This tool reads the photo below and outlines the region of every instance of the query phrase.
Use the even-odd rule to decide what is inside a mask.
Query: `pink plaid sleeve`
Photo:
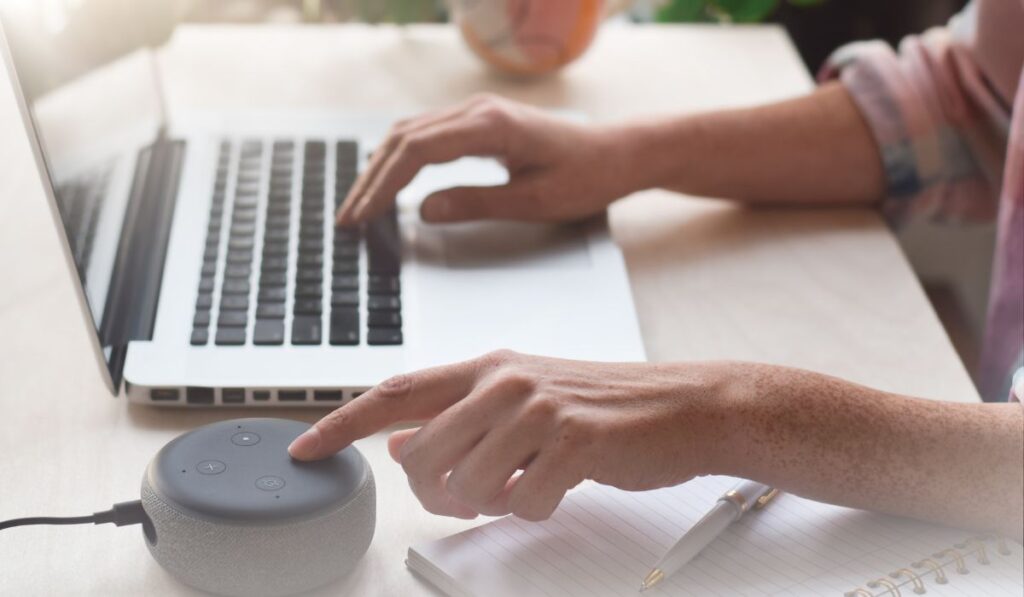
[[[830,58],[819,75],[822,80],[837,78],[846,86],[867,121],[877,142],[886,177],[887,193],[882,206],[885,216],[895,224],[911,218],[964,221],[992,219],[997,211],[997,196],[1009,125],[1009,108],[990,91],[968,49],[958,43],[947,29],[941,28],[904,39],[898,53],[883,41],[859,42],[839,48]]]

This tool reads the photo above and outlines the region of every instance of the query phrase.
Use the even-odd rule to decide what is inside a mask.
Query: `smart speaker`
[[[219,422],[192,430],[166,444],[149,464],[142,483],[142,505],[153,523],[146,526],[146,544],[160,566],[188,585],[213,593],[251,597],[294,594],[321,586],[348,574],[369,547],[375,529],[375,486],[371,469],[362,454],[352,446],[329,458],[315,462],[299,462],[289,457],[286,446],[309,426],[301,422],[268,418],[248,418]]]

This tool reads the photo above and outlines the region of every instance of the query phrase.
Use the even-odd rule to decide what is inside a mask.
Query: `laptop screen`
[[[161,41],[167,32],[145,31],[146,39],[133,39],[140,27],[128,28],[108,14],[110,2],[87,0],[79,2],[0,2],[0,24],[9,55],[8,68],[20,87],[27,110],[27,128],[39,148],[46,176],[52,188],[62,234],[67,241],[92,321],[109,368],[112,351],[103,333],[106,314],[107,295],[120,239],[138,150],[153,140],[163,120],[152,52],[142,49],[144,41]]]

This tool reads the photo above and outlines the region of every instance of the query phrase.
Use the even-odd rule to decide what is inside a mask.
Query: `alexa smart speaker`
[[[145,525],[146,544],[160,566],[188,585],[214,593],[239,596],[284,595],[310,590],[336,580],[350,572],[369,547],[375,529],[375,487],[372,472],[361,452],[351,446],[326,460],[301,463],[290,458],[286,447],[309,426],[301,422],[267,418],[248,418],[224,421],[198,428],[171,441],[157,454],[148,467],[142,482],[142,505],[151,522]]]

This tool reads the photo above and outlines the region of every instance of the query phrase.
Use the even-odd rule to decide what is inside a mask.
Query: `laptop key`
[[[402,324],[402,319],[401,314],[397,311],[372,311],[368,313],[368,326],[372,328],[383,327],[399,328]]]
[[[254,240],[251,238],[233,238],[230,239],[228,244],[229,250],[244,250],[251,251],[254,246]]]
[[[214,287],[214,279],[211,275],[206,277],[202,277],[199,286],[199,291],[203,293],[209,293],[213,291]]]
[[[283,320],[263,319],[255,322],[253,341],[254,345],[282,345],[284,341],[285,328]]]
[[[241,223],[232,225],[230,231],[232,236],[251,235],[255,232],[255,225],[251,223]]]
[[[371,275],[368,279],[368,292],[371,294],[398,294],[400,290],[400,279],[396,276]]]
[[[218,316],[217,322],[218,328],[223,327],[246,327],[248,320],[248,316],[246,312],[242,311],[223,311]]]
[[[245,343],[246,331],[244,327],[218,327],[215,339],[216,345],[242,345]]]
[[[296,315],[320,315],[322,312],[322,301],[318,298],[316,299],[298,299],[294,302],[293,310]]]
[[[298,258],[298,265],[300,268],[309,266],[312,267],[321,267],[323,264],[323,253],[318,253],[316,254],[300,254]]]
[[[227,295],[221,297],[221,301],[220,305],[221,311],[230,310],[240,310],[244,311],[248,309],[248,295]]]
[[[303,316],[296,316],[292,322],[292,344],[299,345],[317,345],[322,343],[321,332],[321,321],[320,317]]]
[[[286,313],[286,309],[284,303],[267,303],[257,305],[257,319],[283,319]]]
[[[288,228],[271,228],[267,230],[265,237],[265,242],[283,241],[287,241],[290,236]]]
[[[263,257],[284,257],[288,255],[289,250],[287,241],[273,241],[267,240],[263,250]]]
[[[264,272],[275,271],[283,271],[287,270],[288,262],[287,258],[283,257],[272,257],[262,259],[261,267]]]
[[[322,281],[323,274],[321,269],[317,268],[300,268],[297,277],[298,282],[311,282],[316,283],[319,285]]]
[[[359,270],[359,265],[357,261],[347,260],[343,260],[341,261],[335,261],[332,270],[334,275],[358,274]]]
[[[359,286],[359,280],[358,276],[346,275],[340,275],[338,276],[334,276],[332,280],[332,290],[337,291],[351,291],[358,290]]]
[[[269,302],[284,302],[286,299],[286,289],[278,287],[272,287],[268,288],[261,288],[258,294],[258,300],[260,303]]]
[[[211,320],[211,316],[210,311],[202,310],[195,313],[193,321],[193,325],[198,328],[208,326]]]
[[[402,330],[393,328],[372,328],[368,330],[367,339],[368,345],[401,345],[403,342]]]
[[[369,311],[399,311],[401,307],[401,302],[398,296],[378,295],[372,295],[368,297],[367,306]]]
[[[331,301],[332,307],[357,307],[359,304],[359,292],[342,291],[332,293]]]
[[[251,273],[251,267],[247,264],[230,264],[226,266],[225,277],[230,278],[248,278]]]
[[[320,284],[306,283],[304,284],[297,284],[295,291],[295,296],[302,298],[319,298],[322,294],[322,288]]]
[[[196,309],[210,309],[212,306],[212,294],[207,293],[203,293],[198,296],[196,303]]]
[[[208,337],[209,335],[208,331],[205,327],[203,328],[194,328],[191,335],[191,345],[197,346],[206,345],[208,341]]]
[[[324,247],[321,239],[307,239],[305,240],[300,240],[299,245],[299,251],[306,253],[322,253]]]
[[[250,285],[248,279],[229,279],[225,280],[222,289],[222,294],[248,294],[250,290]]]
[[[204,262],[201,271],[201,275],[205,277],[208,276],[214,276],[216,273],[216,262]]]
[[[359,254],[359,250],[358,245],[343,245],[335,244],[334,253],[335,258],[357,258]]]
[[[357,309],[347,309],[334,309],[331,314],[330,319],[330,345],[359,345],[359,313]]]
[[[227,261],[231,264],[249,264],[252,260],[252,254],[251,250],[230,250],[227,255]]]
[[[276,271],[274,272],[262,272],[260,278],[260,288],[279,287],[285,287],[287,283],[286,273]]]

